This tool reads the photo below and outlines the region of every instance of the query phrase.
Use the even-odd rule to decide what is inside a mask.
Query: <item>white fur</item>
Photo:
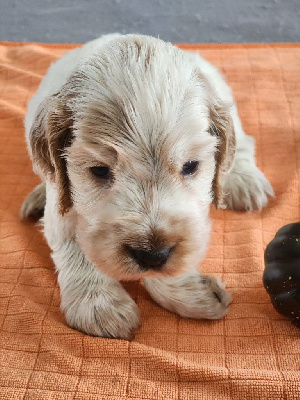
[[[218,319],[224,316],[227,312],[227,308],[232,299],[232,295],[225,291],[225,284],[221,282],[219,278],[212,276],[203,276],[197,271],[191,271],[191,272],[181,276],[169,278],[145,278],[144,283],[146,288],[149,292],[154,300],[163,307],[178,314],[183,317],[197,319],[203,318],[210,319]]]
[[[35,169],[46,183],[46,199],[44,221],[44,233],[52,251],[61,290],[62,306],[70,326],[92,335],[129,339],[139,324],[138,307],[117,281],[144,278],[145,287],[156,301],[164,307],[184,317],[217,319],[226,314],[231,297],[225,290],[225,286],[216,277],[204,277],[195,269],[204,257],[210,233],[209,207],[212,201],[212,184],[216,168],[216,150],[219,140],[209,132],[209,96],[202,81],[197,81],[197,72],[207,81],[223,104],[231,104],[230,113],[236,137],[236,153],[234,163],[223,180],[223,189],[227,194],[224,201],[230,208],[248,210],[266,206],[268,196],[273,194],[270,184],[256,166],[254,156],[254,141],[243,132],[231,91],[218,71],[198,55],[185,52],[154,38],[130,35],[124,37],[116,34],[102,37],[68,53],[50,67],[38,90],[30,102],[25,120],[26,138]],[[72,113],[73,141],[61,156],[65,158],[72,196],[72,208],[62,216],[58,209],[58,184],[33,156],[31,140],[32,131],[40,103],[57,92],[63,97]],[[175,249],[161,271],[142,271],[125,250],[123,246],[152,248],[154,232],[165,246]],[[22,209],[22,216],[29,216],[38,208],[43,209],[40,199],[45,197],[45,184],[40,184],[26,200]],[[115,178],[110,187],[100,184],[90,173],[90,167],[104,164],[113,169]],[[200,171],[193,177],[183,178],[179,173],[184,162],[197,159],[201,161]],[[148,59],[155,60],[145,67]]]

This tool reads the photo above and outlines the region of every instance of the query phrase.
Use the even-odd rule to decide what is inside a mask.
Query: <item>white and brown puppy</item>
[[[155,38],[136,35],[106,35],[67,54],[51,66],[35,95],[30,102],[25,122],[27,143],[35,170],[43,181],[28,197],[22,207],[22,216],[27,217],[44,210],[44,233],[51,249],[61,291],[61,305],[70,326],[92,335],[129,339],[139,324],[139,312],[137,306],[118,281],[144,279],[145,288],[161,306],[184,317],[218,319],[226,314],[231,298],[218,278],[199,274],[197,268],[205,253],[210,234],[209,208],[212,202],[217,208],[227,207],[237,210],[261,209],[267,204],[267,195],[273,195],[271,186],[255,164],[253,139],[243,132],[231,91],[218,71],[197,54],[191,54]]]

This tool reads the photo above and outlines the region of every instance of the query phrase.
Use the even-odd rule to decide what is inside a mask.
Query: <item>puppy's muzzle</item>
[[[150,269],[155,270],[159,270],[167,261],[170,255],[172,248],[165,248],[158,251],[150,251],[128,247],[129,252],[132,257],[143,270],[148,270]]]

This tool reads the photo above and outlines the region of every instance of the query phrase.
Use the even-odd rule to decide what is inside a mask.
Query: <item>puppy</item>
[[[139,312],[136,304],[118,281],[143,279],[145,287],[155,301],[163,307],[184,317],[216,319],[223,317],[227,312],[231,297],[220,280],[213,276],[202,276],[196,268],[205,255],[211,228],[209,209],[212,202],[216,207],[250,211],[263,208],[267,203],[267,196],[273,194],[272,188],[262,172],[256,167],[254,155],[254,141],[243,132],[231,91],[217,69],[196,54],[188,53],[160,40],[146,36],[117,34],[105,36],[67,54],[51,66],[30,103],[25,121],[26,138],[34,169],[42,181],[26,199],[21,210],[22,217],[36,216],[44,211],[44,233],[52,252],[61,292],[61,306],[69,326],[91,335],[114,338],[130,339],[139,325]]]

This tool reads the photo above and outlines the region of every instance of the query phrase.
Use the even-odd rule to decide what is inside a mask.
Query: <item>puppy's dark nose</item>
[[[165,248],[158,251],[148,251],[129,247],[129,250],[132,256],[139,265],[145,270],[151,269],[155,270],[159,270],[161,266],[163,266],[167,261],[169,257],[171,250],[171,248]]]

